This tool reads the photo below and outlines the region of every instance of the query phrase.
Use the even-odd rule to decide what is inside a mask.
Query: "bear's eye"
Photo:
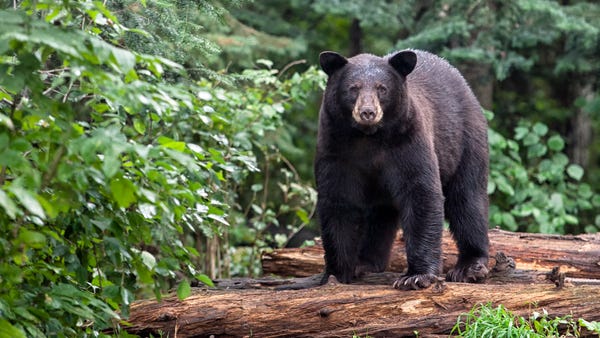
[[[360,90],[360,86],[355,84],[356,85],[351,85],[349,88],[350,92],[355,93],[359,91]]]
[[[387,92],[387,88],[383,85],[378,85],[376,86],[377,92],[381,95],[385,95]]]

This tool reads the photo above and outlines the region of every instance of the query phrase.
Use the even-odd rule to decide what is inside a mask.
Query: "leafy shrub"
[[[582,214],[600,206],[600,196],[587,184],[581,182],[584,172],[580,165],[569,163],[568,157],[563,153],[565,142],[560,135],[550,133],[548,127],[541,122],[533,123],[523,119],[515,129],[513,138],[508,138],[491,129],[489,131],[490,155],[490,176],[488,192],[491,196],[490,209],[490,223],[512,231],[520,231],[564,234],[573,230],[568,227],[576,225],[590,233],[600,230],[600,218],[595,218],[595,224],[579,224]],[[491,120],[492,114],[487,111],[488,116]]]
[[[200,270],[200,239],[226,235],[236,212],[243,210],[237,199],[239,188],[250,175],[259,171],[257,156],[267,151],[277,153],[277,145],[263,141],[274,137],[282,123],[282,116],[294,103],[299,104],[322,76],[313,69],[285,80],[269,69],[255,70],[230,79],[237,87],[224,88],[207,81],[193,82],[179,65],[159,56],[148,55],[116,47],[120,35],[128,29],[100,2],[23,2],[18,10],[0,10],[0,182],[0,325],[13,336],[64,336],[97,335],[121,316],[127,317],[129,304],[136,298],[153,294],[158,298],[179,279],[177,294],[182,298],[190,294],[190,281],[197,280],[210,285],[212,281]],[[287,211],[305,223],[311,203],[311,190],[292,178],[280,181],[287,190]],[[263,211],[283,209],[268,201]],[[282,156],[271,156],[269,162],[282,161]],[[267,223],[275,221],[262,216]]]

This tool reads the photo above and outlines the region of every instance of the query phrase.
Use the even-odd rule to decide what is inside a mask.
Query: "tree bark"
[[[517,269],[550,271],[555,267],[560,267],[567,277],[580,278],[600,278],[600,234],[568,236],[521,233],[516,233],[495,229],[489,231],[490,247],[490,256],[494,256],[499,251],[515,259]],[[262,260],[263,274],[271,274],[288,277],[293,276],[304,277],[313,275],[323,271],[323,250],[321,245],[302,248],[293,248],[279,249],[263,254]],[[400,233],[394,244],[388,271],[400,272],[405,271],[407,264],[402,237]],[[457,250],[450,233],[446,231],[443,237],[443,271],[447,272],[457,262]],[[495,264],[493,258],[489,264]]]
[[[513,284],[507,285],[440,283],[428,289],[417,291],[398,291],[387,285],[345,285],[331,282],[324,286],[309,289],[281,291],[263,290],[199,290],[182,302],[175,297],[164,298],[162,302],[142,301],[132,304],[129,321],[132,325],[125,328],[128,332],[146,337],[151,334],[157,337],[161,331],[163,336],[176,337],[312,337],[391,336],[395,337],[412,336],[417,332],[419,337],[448,335],[461,314],[468,312],[476,305],[491,303],[494,307],[501,304],[514,313],[527,318],[533,311],[546,311],[551,318],[569,316],[594,321],[600,321],[600,286],[586,285],[557,288],[549,284]]]
[[[568,145],[571,159],[576,163],[587,169],[589,166],[589,159],[590,147],[593,141],[592,128],[592,118],[583,108],[573,104],[575,112],[574,113],[570,120],[571,130],[569,137],[570,141]],[[593,80],[589,80],[585,75],[581,75],[582,80],[573,85],[575,87],[573,90],[574,101],[577,99],[591,100],[594,96]]]
[[[456,65],[464,76],[478,100],[480,104],[484,109],[491,110],[493,106],[494,83],[495,77],[491,65],[473,62],[467,62]]]
[[[350,56],[354,56],[362,53],[362,29],[360,25],[360,20],[355,18],[351,21],[351,24],[349,31],[350,49]]]
[[[545,310],[551,318],[569,316],[574,319],[583,318],[589,321],[600,321],[600,278],[600,260],[600,235],[562,236],[515,233],[492,229],[490,236],[494,265],[485,284],[446,283],[442,278],[432,287],[417,291],[400,291],[390,286],[402,273],[390,271],[378,274],[368,274],[351,285],[339,284],[333,276],[325,286],[318,286],[321,276],[311,274],[322,270],[322,250],[318,247],[278,250],[263,257],[264,270],[285,275],[311,275],[307,277],[288,279],[273,278],[216,280],[217,289],[196,289],[193,295],[182,301],[173,296],[166,297],[161,301],[150,300],[135,302],[130,309],[129,326],[124,327],[128,332],[142,336],[199,337],[295,337],[410,336],[428,337],[450,334],[460,315],[469,312],[475,305],[491,303],[494,307],[501,304],[517,315],[528,317],[532,312]],[[444,233],[444,267],[449,268],[457,258],[454,244],[448,233]],[[395,243],[395,258],[390,270],[401,271],[405,265],[401,235]]]

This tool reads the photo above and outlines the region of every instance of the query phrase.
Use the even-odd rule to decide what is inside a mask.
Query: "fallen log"
[[[504,285],[449,283],[441,282],[428,289],[417,291],[398,291],[387,285],[347,285],[331,282],[323,286],[309,289],[278,291],[260,289],[228,290],[198,290],[182,302],[175,297],[166,297],[161,301],[139,301],[132,304],[127,332],[143,336],[198,337],[350,337],[354,335],[365,336],[416,336],[448,335],[457,321],[458,316],[471,310],[474,305],[490,303],[494,306],[502,304],[516,314],[527,317],[534,311],[546,310],[550,317],[571,315],[573,319],[584,318],[589,321],[600,321],[600,285],[565,286],[557,289],[553,284],[512,284]]]
[[[489,231],[490,245],[490,253],[492,257],[498,252],[502,252],[514,259],[519,269],[549,271],[558,266],[568,277],[590,279],[596,278],[600,280],[600,234],[591,234],[574,236],[521,233],[516,233],[495,229]],[[304,277],[316,274],[323,270],[323,250],[320,244],[311,247],[278,249],[271,252],[265,252],[262,256],[262,262],[263,274],[269,275]],[[407,266],[402,237],[399,233],[394,244],[388,271],[403,272]],[[443,238],[443,267],[444,273],[456,264],[457,257],[457,250],[454,242],[449,232],[445,231]],[[490,265],[495,264],[492,258]]]
[[[557,267],[549,271],[526,270],[516,269],[514,259],[505,255],[504,253],[500,252],[494,257],[495,265],[491,270],[485,282],[488,284],[494,284],[498,285],[510,283],[526,284],[543,283],[554,283],[557,287],[561,287],[566,284],[575,285],[600,285],[600,279],[586,279],[569,277]],[[319,286],[322,279],[322,272],[311,276],[305,277],[287,278],[283,279],[270,276],[259,278],[237,278],[218,280],[213,281],[216,286],[221,289],[261,289],[284,290],[293,290],[310,288]],[[388,271],[381,273],[368,273],[356,279],[352,284],[367,285],[392,285],[394,281],[401,277],[402,273]]]
[[[494,266],[490,271],[490,278],[483,284],[446,283],[442,279],[435,285],[425,290],[413,291],[398,291],[389,286],[398,277],[405,264],[401,236],[396,244],[395,263],[387,273],[368,274],[351,285],[338,284],[333,277],[325,286],[317,286],[322,277],[318,274],[300,278],[284,279],[272,278],[216,280],[217,289],[197,289],[193,295],[182,301],[173,296],[165,298],[161,301],[136,301],[131,307],[128,332],[142,336],[201,337],[211,336],[218,337],[347,337],[355,335],[382,336],[414,336],[417,331],[419,337],[449,335],[459,316],[469,311],[477,304],[503,305],[518,315],[527,317],[534,311],[546,311],[550,317],[584,318],[589,321],[600,321],[600,239],[598,235],[571,236],[556,236],[509,233],[494,229],[490,235]],[[322,270],[322,250],[316,247],[301,249],[275,251],[294,267],[281,275],[308,275]],[[454,263],[457,255],[451,237],[444,235],[444,264],[446,269]],[[285,260],[266,255],[262,262],[276,262],[273,266],[283,266]],[[299,251],[312,253],[292,260],[285,254]]]

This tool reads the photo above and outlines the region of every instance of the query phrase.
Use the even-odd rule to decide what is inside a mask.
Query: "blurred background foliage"
[[[0,337],[101,335],[106,327],[118,327],[132,301],[173,290],[183,299],[200,283],[210,285],[213,278],[260,275],[260,251],[275,247],[304,245],[319,233],[313,217],[316,198],[312,174],[317,114],[326,76],[316,68],[319,51],[334,50],[349,56],[362,52],[383,55],[400,48],[421,48],[441,55],[461,69],[479,98],[490,123],[490,226],[517,231],[560,233],[597,232],[600,228],[600,139],[600,49],[600,5],[593,1],[556,1],[534,0],[486,1],[437,0],[417,1],[316,0],[266,1],[147,1],[18,1],[0,0],[0,287]]]

